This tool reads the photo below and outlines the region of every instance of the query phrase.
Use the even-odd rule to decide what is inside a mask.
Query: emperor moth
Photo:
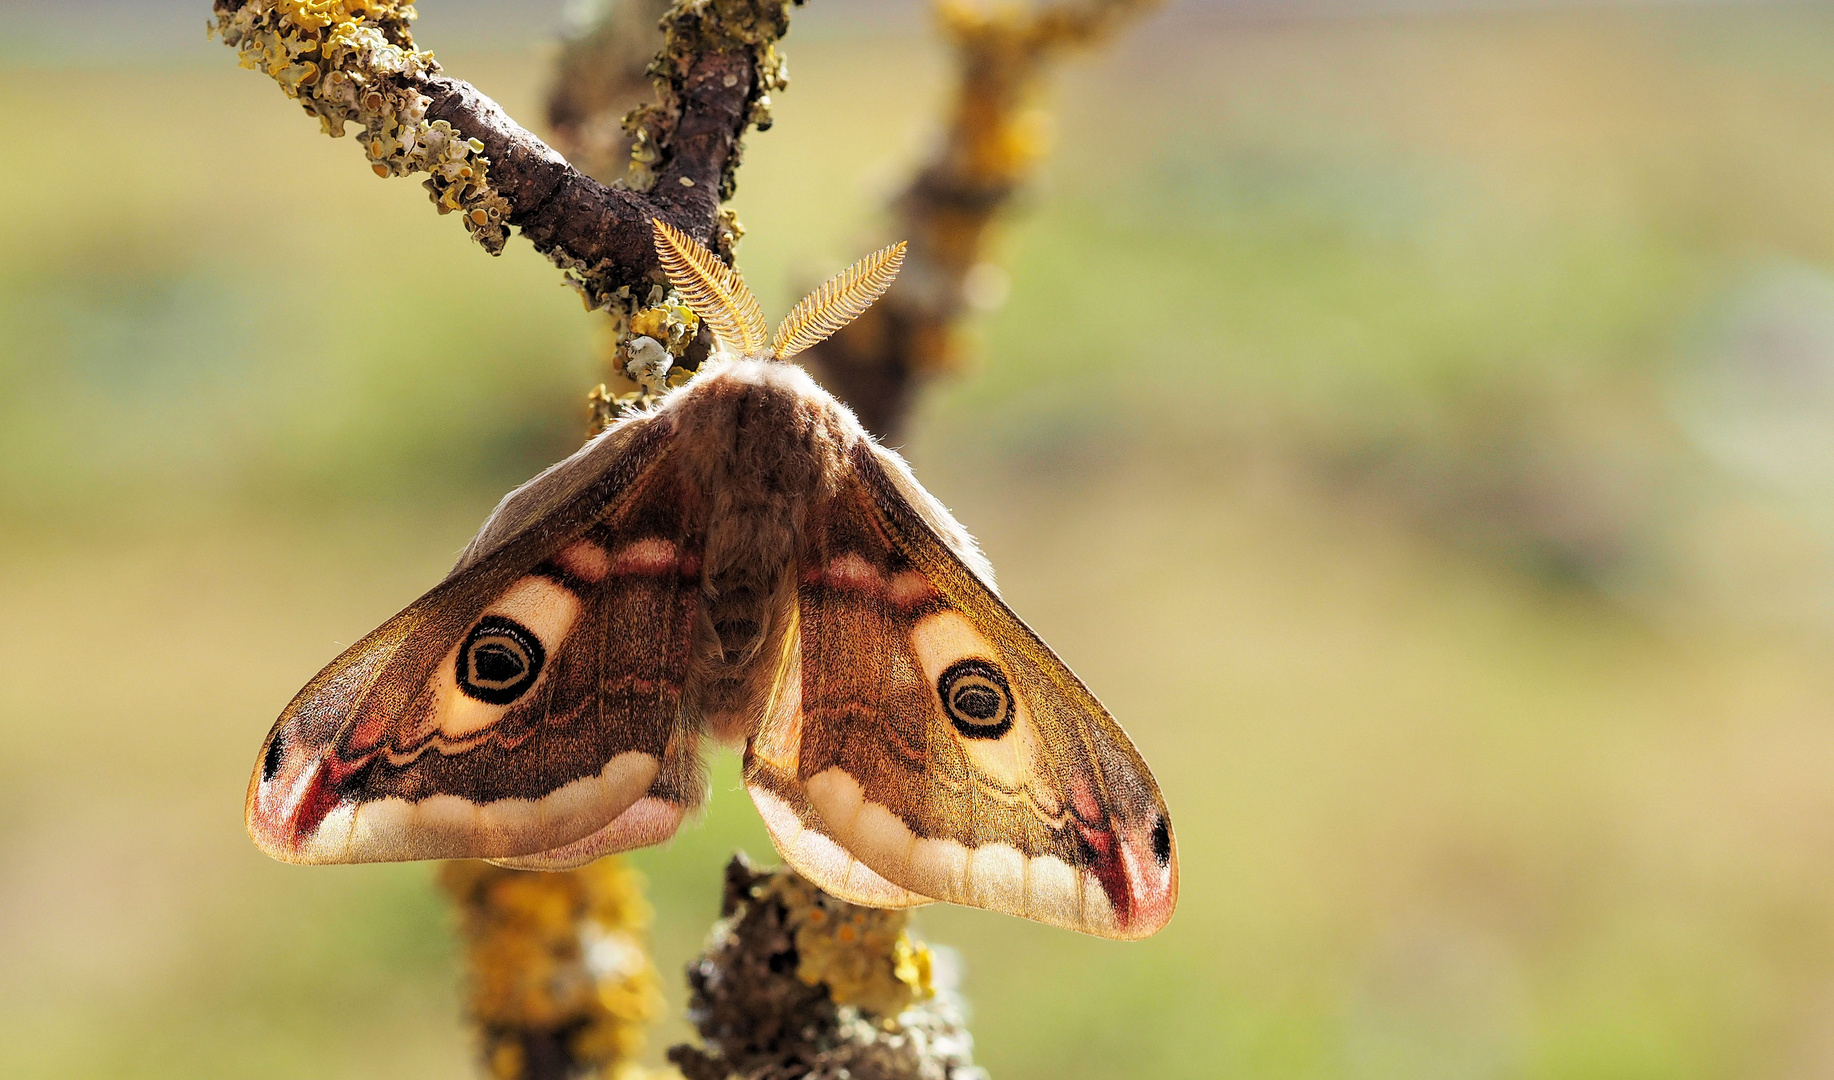
[[[887,908],[950,900],[1117,939],[1149,936],[1168,921],[1177,900],[1177,847],[1163,797],[1140,753],[1096,698],[999,597],[989,563],[950,513],[791,358],[857,316],[888,287],[904,256],[899,244],[866,258],[802,300],[768,341],[759,306],[739,275],[686,235],[658,220],[655,240],[667,277],[716,337],[718,349],[689,382],[629,416],[504,498],[442,582],[333,660],[292,699],[265,741],[245,799],[248,832],[266,854],[293,863],[328,863],[474,857],[529,869],[560,869],[667,839],[706,798],[702,737],[741,748],[746,786],[783,858],[822,889],[849,901]]]

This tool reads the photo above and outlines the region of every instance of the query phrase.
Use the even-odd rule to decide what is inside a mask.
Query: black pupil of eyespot
[[[284,752],[283,737],[277,732],[271,741],[263,760],[262,777],[264,781],[271,780],[277,773],[281,765]]]
[[[1153,853],[1156,862],[1162,867],[1168,866],[1171,852],[1171,841],[1169,831],[1169,824],[1166,818],[1161,814],[1154,827],[1151,838]]]
[[[1012,729],[1014,721],[1013,697],[1005,677],[998,666],[988,660],[970,658],[956,661],[938,679],[937,690],[948,719],[960,735],[975,739],[1000,739]]]
[[[990,720],[998,714],[1001,702],[1000,694],[994,688],[983,685],[973,685],[957,691],[954,701],[957,711],[978,720],[985,721]]]
[[[481,644],[472,653],[474,677],[482,682],[505,683],[513,681],[526,669],[526,660],[520,651],[511,643],[498,641]]]
[[[545,661],[545,652],[539,639],[529,628],[505,616],[490,615],[483,618],[473,627],[460,649],[457,665],[458,687],[465,695],[488,704],[507,705],[517,700],[536,682]]]

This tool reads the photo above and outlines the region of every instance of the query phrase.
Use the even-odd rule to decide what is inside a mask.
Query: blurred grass
[[[1011,237],[1012,301],[984,325],[985,368],[933,395],[911,449],[927,482],[987,544],[1011,600],[1120,716],[1157,770],[1178,818],[1186,884],[1178,918],[1150,942],[1115,945],[960,908],[925,911],[926,932],[962,951],[981,1058],[997,1077],[1804,1077],[1834,1070],[1834,741],[1825,621],[1750,618],[1751,594],[1815,601],[1826,592],[1826,538],[1813,514],[1735,477],[1691,440],[1671,409],[1677,379],[1717,359],[1753,273],[1784,263],[1813,278],[1834,254],[1834,17],[1815,7],[1735,8],[1251,22],[1179,10],[1066,78],[1052,175]],[[0,68],[12,144],[33,149],[34,168],[0,170],[10,236],[0,247],[0,615],[15,676],[0,686],[0,1074],[22,1077],[458,1076],[467,1068],[446,918],[425,865],[300,869],[267,862],[241,834],[239,802],[258,740],[278,708],[326,659],[433,582],[499,493],[575,443],[592,374],[590,322],[525,244],[490,261],[411,184],[378,182],[219,46],[178,63]],[[939,58],[904,41],[821,27],[788,43],[795,81],[742,174],[743,264],[771,310],[865,243],[864,226],[942,88]],[[724,855],[769,848],[724,756],[705,825],[636,860],[653,878],[659,962],[678,969],[712,921]],[[520,117],[537,116],[538,54],[445,56]]]

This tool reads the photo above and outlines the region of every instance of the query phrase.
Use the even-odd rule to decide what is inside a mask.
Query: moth
[[[1146,937],[1168,921],[1177,899],[1177,847],[1163,797],[1141,755],[1093,695],[999,597],[988,561],[944,507],[791,358],[854,318],[887,289],[904,256],[900,244],[865,258],[800,301],[768,341],[761,310],[739,274],[686,235],[658,220],[655,240],[666,276],[715,335],[718,347],[689,382],[629,416],[504,498],[442,582],[332,661],[289,704],[265,741],[245,799],[248,832],[266,854],[291,863],[328,863],[474,857],[525,869],[561,869],[670,838],[708,791],[699,745],[708,738],[742,749],[745,784],[783,859],[825,891],[880,908],[954,901],[1111,938]]]

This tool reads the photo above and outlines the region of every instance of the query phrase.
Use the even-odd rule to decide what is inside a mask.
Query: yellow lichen
[[[699,319],[687,306],[677,303],[666,303],[644,309],[631,316],[629,323],[629,333],[634,336],[644,336],[657,340],[675,357],[682,356],[698,331]]]
[[[651,405],[664,391],[684,385],[696,372],[687,355],[700,329],[700,320],[674,291],[659,285],[651,287],[644,306],[632,312],[637,303],[626,286],[603,303],[611,317],[602,327],[600,347],[607,380],[592,390],[588,398],[588,435],[597,434],[626,412]],[[667,364],[657,362],[666,356]]]
[[[470,974],[469,1013],[479,1029],[485,1066],[503,1080],[523,1077],[532,1044],[561,1050],[577,1066],[604,1076],[622,1076],[643,1045],[644,1029],[661,1011],[658,977],[642,943],[651,912],[641,893],[643,879],[619,860],[611,857],[565,874],[514,871],[479,862],[450,862],[441,869],[441,882],[458,903]]]
[[[416,16],[411,0],[249,0],[230,10],[219,10],[210,28],[238,51],[242,66],[265,72],[319,120],[325,133],[341,137],[350,123],[359,126],[358,136],[378,177],[429,173],[425,186],[441,213],[460,211],[466,227],[488,251],[500,252],[507,237],[508,202],[487,184],[489,165],[481,141],[463,138],[445,121],[424,118],[430,100],[411,86],[413,79],[439,71],[431,53],[414,49],[409,24]]]
[[[825,984],[835,1004],[853,1006],[888,1021],[934,993],[932,951],[912,939],[907,931],[908,911],[859,907],[829,896],[799,876],[784,874],[773,879],[768,889],[785,904],[799,959],[797,975],[807,985]]]

